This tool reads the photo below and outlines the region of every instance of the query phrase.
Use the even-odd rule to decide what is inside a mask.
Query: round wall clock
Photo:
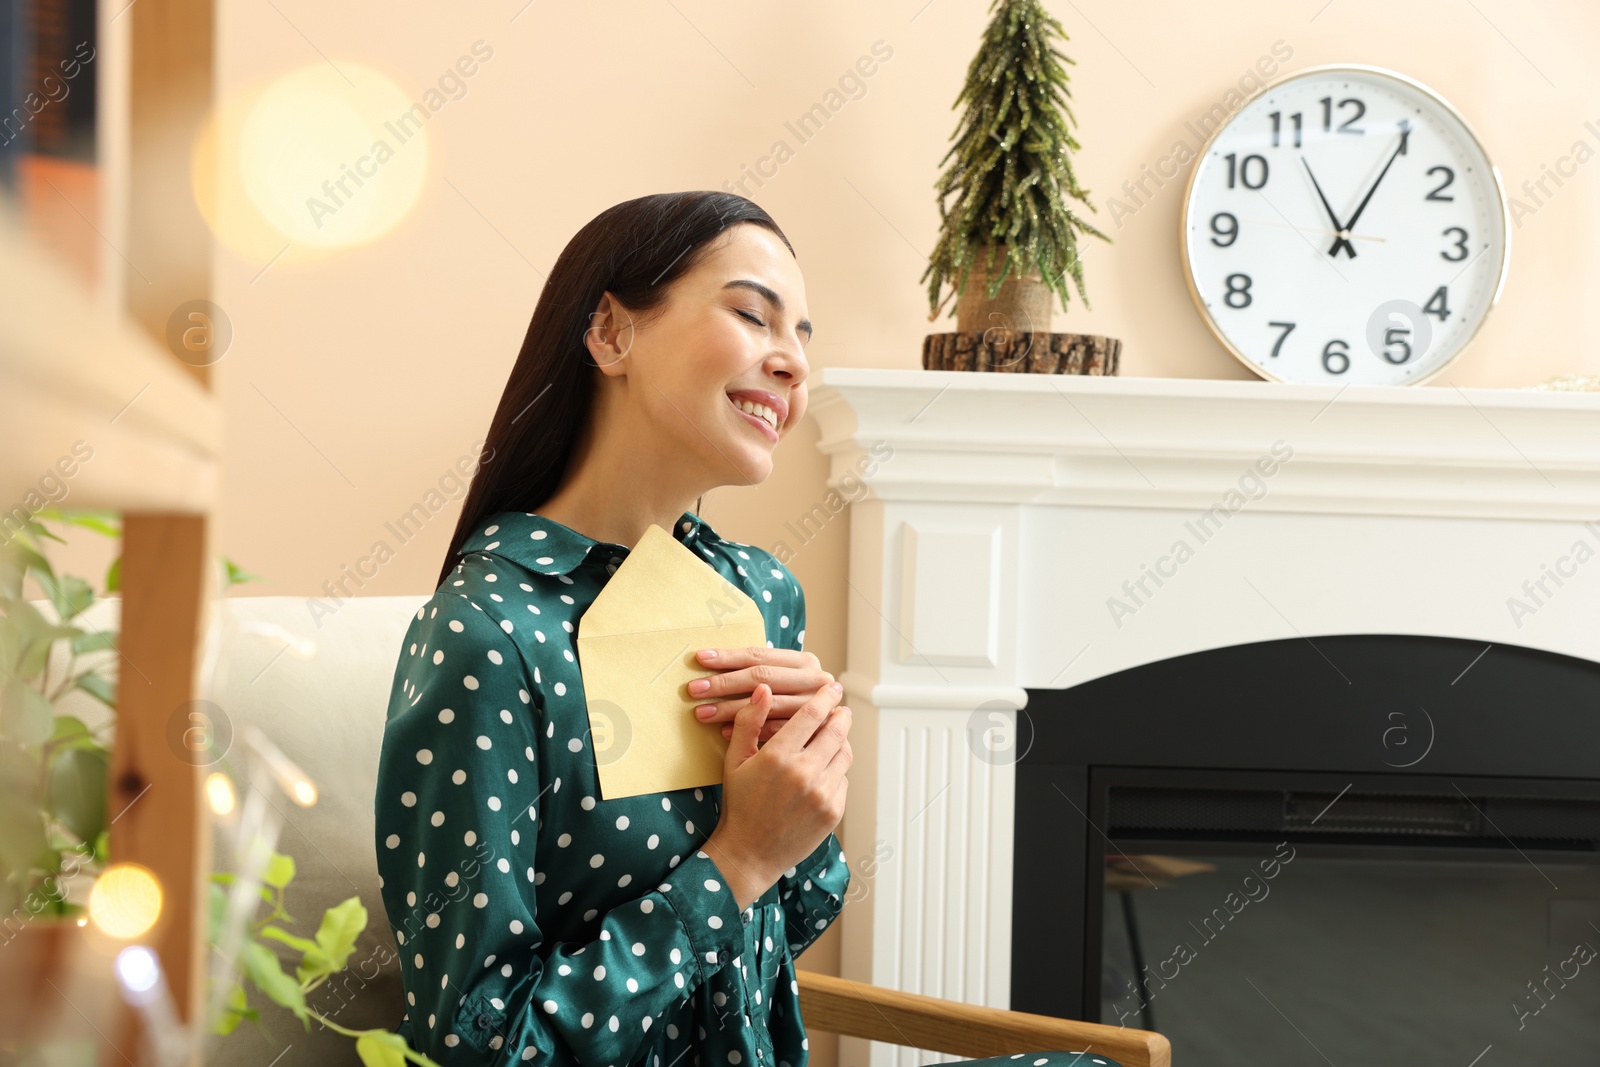
[[[1261,376],[1275,381],[1414,385],[1437,374],[1463,350],[1500,296],[1509,264],[1509,210],[1499,172],[1461,116],[1442,98],[1409,77],[1370,66],[1329,66],[1307,69],[1267,87],[1216,131],[1192,169],[1183,204],[1181,238],[1189,290],[1208,325],[1232,354]]]

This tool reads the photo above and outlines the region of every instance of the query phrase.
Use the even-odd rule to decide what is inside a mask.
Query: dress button
[[[718,960],[719,964],[726,964],[730,958],[730,952],[725,948],[718,951]]]
[[[485,1030],[490,1029],[493,1023],[492,1016],[486,1012],[482,1012],[477,1017],[475,1021],[476,1027],[481,1030]]]

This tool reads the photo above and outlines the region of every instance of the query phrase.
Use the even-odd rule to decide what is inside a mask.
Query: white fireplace
[[[1059,689],[1178,655],[1260,641],[1364,633],[1444,636],[1540,649],[1600,661],[1600,394],[1425,387],[1319,386],[1261,382],[824,368],[810,400],[837,490],[860,493],[851,506],[846,699],[856,714],[851,796],[843,832],[855,879],[843,917],[843,975],[860,981],[999,1007],[1009,1007],[1015,722],[1030,689]],[[907,1067],[943,1058],[843,1038],[842,1064]]]

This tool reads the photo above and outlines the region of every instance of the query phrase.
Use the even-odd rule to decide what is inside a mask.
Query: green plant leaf
[[[262,875],[262,880],[265,884],[281,890],[286,887],[294,877],[296,872],[295,862],[291,856],[274,852],[268,862]]]
[[[0,692],[0,734],[16,743],[26,747],[42,745],[50,736],[53,728],[52,706],[43,695],[17,678],[11,678]]]
[[[226,557],[221,557],[225,567],[225,585],[230,586],[260,580],[260,576],[246,572],[231,560]]]
[[[86,723],[74,716],[62,714],[55,716],[52,734],[49,740],[53,745],[67,744],[84,737],[92,737]]]
[[[309,953],[318,951],[318,945],[312,940],[292,934],[276,926],[267,925],[258,932],[260,936],[278,941],[296,949],[303,953]],[[302,976],[301,981],[305,980]]]
[[[305,1000],[299,982],[284,972],[277,957],[269,947],[256,941],[247,941],[243,947],[242,956],[246,972],[256,987],[275,1002],[292,1011],[309,1030],[309,1019],[306,1012]]]
[[[112,538],[120,538],[122,533],[120,513],[114,510],[92,509],[53,509],[47,508],[40,511],[38,515],[56,520],[64,524],[92,530]]]
[[[107,573],[104,582],[104,594],[120,591],[120,579],[121,557],[119,554],[108,567]]]
[[[55,715],[52,735],[48,741],[51,747],[60,749],[79,748],[105,750],[105,746],[100,743],[82,720],[74,716],[66,715]]]
[[[93,845],[95,861],[100,864],[105,864],[109,862],[109,838],[110,834],[108,825],[96,838]]]
[[[117,649],[116,640],[119,635],[117,631],[106,631],[82,634],[72,639],[72,652],[77,656],[99,651],[112,650]]]
[[[7,600],[21,600],[23,583],[26,571],[26,566],[21,557],[22,547],[13,542],[0,546],[0,596]]]
[[[365,1067],[404,1067],[408,1045],[398,1034],[378,1031],[370,1031],[360,1035],[356,1042],[357,1053]]]
[[[230,886],[235,882],[236,876],[230,872],[213,872],[210,877],[213,882],[219,885]],[[270,905],[275,903],[275,893],[270,887],[263,885],[258,887],[260,895],[264,902]]]
[[[228,894],[215,880],[217,876],[213,874],[213,883],[208,886],[208,927],[207,940],[209,944],[216,945],[219,939],[222,926],[226,916],[228,899]]]
[[[19,564],[24,568],[35,573],[36,578],[41,573],[49,577],[54,578],[53,567],[41,552],[25,544],[14,541],[13,545]],[[57,537],[41,526],[36,524],[30,524],[35,533],[65,543],[61,538]]]
[[[93,840],[106,826],[110,763],[109,754],[102,750],[86,748],[69,748],[58,751],[51,763],[46,794],[47,808],[55,817],[82,840]]]
[[[244,1018],[259,1023],[259,1011],[249,1007],[242,983],[236,983],[229,994],[222,1011],[213,1026],[212,1032],[224,1035],[231,1033]]]
[[[37,580],[49,597],[60,621],[65,622],[75,617],[90,606],[95,598],[94,591],[85,580],[73,575],[63,575],[53,578],[36,574]]]
[[[0,796],[0,875],[5,869],[26,876],[40,855],[47,847],[46,833],[42,816],[26,792],[10,790]]]
[[[0,668],[9,674],[13,673],[22,647],[22,635],[10,616],[10,605],[13,601],[7,598],[0,600]],[[0,551],[0,559],[5,554]]]
[[[116,709],[116,687],[114,683],[95,671],[88,671],[74,679],[74,686],[91,694],[112,709]]]
[[[24,524],[22,534],[36,550],[43,552],[42,540],[52,540],[65,545],[67,541],[49,529],[44,523],[37,521],[37,515],[41,515],[52,518],[57,514],[54,509],[44,509]]]
[[[308,981],[324,974],[333,974],[343,969],[354,949],[357,938],[367,925],[368,913],[358,896],[353,896],[325,911],[315,938],[315,951],[308,951],[297,973],[302,981]]]
[[[71,637],[83,632],[77,628],[57,624],[47,619],[27,600],[14,600],[7,604],[7,617],[16,628],[20,641],[13,672],[14,676],[25,681],[34,679],[44,671],[52,642],[61,637]]]

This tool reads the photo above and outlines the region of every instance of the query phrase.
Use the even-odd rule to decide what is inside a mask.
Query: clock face
[[[1277,381],[1411,385],[1437,373],[1464,348],[1498,297],[1508,262],[1508,214],[1500,177],[1472,132],[1448,104],[1408,78],[1371,68],[1339,67],[1307,70],[1263,90],[1221,128],[1194,164],[1184,208],[1182,237],[1191,287],[1199,307],[1228,349],[1260,375]]]

